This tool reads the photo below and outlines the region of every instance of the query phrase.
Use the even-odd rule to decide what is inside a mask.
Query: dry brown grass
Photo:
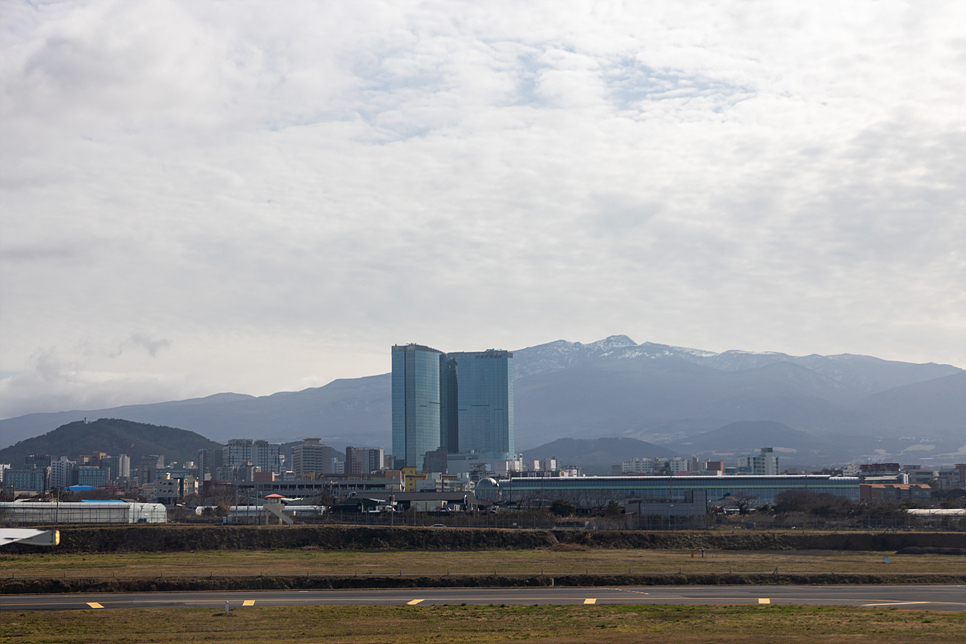
[[[549,549],[508,551],[414,551],[338,552],[307,549],[272,551],[216,551],[168,553],[64,554],[0,555],[0,578],[61,577],[175,577],[285,575],[403,575],[490,574],[496,571],[504,575],[544,574],[548,575],[650,573],[718,574],[729,573],[770,573],[777,567],[781,573],[872,573],[885,574],[962,573],[961,558],[939,555],[897,555],[887,552],[801,551],[757,552],[700,552],[666,550],[600,550],[564,545]],[[890,557],[891,564],[884,564],[884,556]]]
[[[941,644],[966,641],[966,615],[915,611],[875,610],[839,607],[757,606],[620,606],[505,606],[345,607],[244,608],[234,610],[229,616],[209,609],[78,611],[31,613],[0,613],[0,640],[13,644],[74,642],[123,643],[131,642],[178,643],[200,642],[242,644],[333,641],[351,643],[374,642],[421,642],[484,643],[530,640],[559,643],[625,643],[645,641],[756,643],[781,641],[786,644],[847,641],[857,643],[912,640]]]

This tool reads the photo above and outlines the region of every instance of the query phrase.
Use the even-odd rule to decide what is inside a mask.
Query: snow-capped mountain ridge
[[[648,342],[637,344],[627,335],[614,335],[589,344],[562,340],[514,351],[514,370],[516,379],[566,369],[592,361],[677,360],[720,371],[743,371],[762,368],[781,363],[788,363],[803,367],[835,383],[837,388],[845,388],[863,394],[869,394],[899,386],[907,385],[953,374],[962,370],[949,365],[903,363],[855,354],[793,356],[785,353],[770,351],[756,352],[741,350],[731,350],[720,352]]]

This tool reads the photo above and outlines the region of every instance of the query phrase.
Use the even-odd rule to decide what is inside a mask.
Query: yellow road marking
[[[255,600],[244,600],[243,605],[243,607],[247,607],[254,606],[255,602]]]
[[[770,604],[770,599],[768,598],[759,598],[758,601],[759,604]]]
[[[583,603],[586,605],[591,605],[596,604],[597,599],[595,598],[586,598]]]
[[[90,608],[97,609],[102,609],[103,607],[100,603],[94,602],[89,602],[87,603]]]
[[[863,604],[862,607],[890,606],[921,604],[930,603],[923,601],[917,601],[913,602],[891,602],[885,603],[867,604]]]
[[[416,605],[426,600],[424,599],[415,599],[408,602],[407,601],[407,605],[412,605],[410,606]]]

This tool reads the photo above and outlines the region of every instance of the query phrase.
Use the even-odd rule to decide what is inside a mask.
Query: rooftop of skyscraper
[[[404,345],[393,345],[392,350],[393,352],[402,351],[425,351],[437,353],[443,353],[443,352],[433,348],[426,346],[413,343],[411,343]]]

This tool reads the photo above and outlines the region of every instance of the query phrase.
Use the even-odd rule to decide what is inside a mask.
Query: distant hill
[[[14,468],[22,466],[26,457],[31,454],[49,454],[55,459],[65,455],[71,459],[79,455],[89,455],[96,451],[101,451],[113,456],[127,453],[131,457],[131,466],[136,468],[141,456],[153,454],[163,455],[166,463],[173,462],[196,461],[198,450],[221,448],[219,444],[193,432],[171,427],[152,425],[124,420],[103,418],[89,423],[78,421],[64,425],[43,435],[25,440],[0,451],[0,463],[10,463]]]
[[[709,459],[732,461],[739,455],[757,454],[762,447],[772,447],[780,458],[780,462],[810,463],[835,461],[837,447],[833,442],[773,421],[743,421],[729,424],[715,430],[694,435],[683,440],[667,444],[666,447],[687,454]]]
[[[562,438],[523,452],[525,461],[556,458],[559,466],[579,465],[585,474],[594,475],[610,475],[612,466],[635,457],[672,457],[676,453],[668,448],[630,438],[610,438],[584,439]]]
[[[929,435],[932,428],[958,427],[961,440],[966,445],[966,370],[926,382],[915,383],[877,393],[861,401],[857,408],[879,419],[881,423],[890,425],[913,436]]]

